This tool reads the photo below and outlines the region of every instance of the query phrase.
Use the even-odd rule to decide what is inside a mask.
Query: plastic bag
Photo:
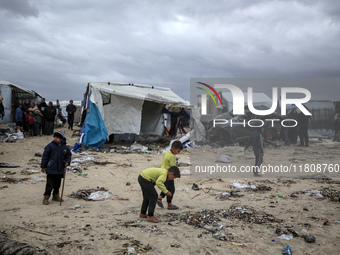
[[[104,200],[109,198],[115,195],[113,192],[114,191],[109,190],[107,191],[98,191],[91,193],[88,197],[89,200],[96,200],[96,201],[100,200]]]

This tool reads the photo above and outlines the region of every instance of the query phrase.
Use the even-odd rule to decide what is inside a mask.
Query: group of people
[[[143,198],[140,215],[140,218],[146,218],[148,221],[156,223],[160,221],[154,216],[156,205],[163,207],[162,199],[167,195],[167,210],[176,210],[180,208],[172,203],[175,191],[174,179],[180,178],[180,173],[179,169],[176,165],[176,156],[183,148],[181,141],[174,141],[171,146],[171,149],[163,154],[163,158],[161,168],[149,168],[142,171],[138,178],[138,181],[141,187]],[[66,167],[70,165],[72,154],[66,144],[65,132],[61,130],[56,130],[53,135],[54,140],[45,147],[41,162],[41,171],[47,174],[47,179],[42,203],[45,205],[49,205],[49,199],[52,194],[52,201],[57,201],[62,202],[62,198],[59,194],[62,179],[66,171]],[[155,188],[155,185],[161,190],[159,196]]]
[[[296,109],[297,108],[293,108],[287,116],[287,119],[291,119],[296,121],[298,124],[294,127],[282,127],[281,134],[285,143],[285,145],[296,144],[297,142],[297,138],[299,137],[300,142],[300,146],[309,146],[308,126],[309,124],[310,116],[306,115],[302,112],[298,113]],[[295,123],[291,123],[289,124],[293,124]]]
[[[43,97],[41,101],[38,105],[28,99],[27,98],[23,104],[19,104],[16,110],[16,114],[15,118],[17,129],[17,131],[28,131],[29,136],[33,136],[50,135],[54,134],[54,128],[56,117],[61,120],[64,125],[66,122],[61,113],[61,109],[60,107],[59,100],[57,100],[56,108],[50,100],[47,105]],[[68,113],[68,119],[69,129],[73,129],[74,115],[76,111],[76,107],[73,104],[73,100],[70,100],[70,103],[67,105],[66,109]]]

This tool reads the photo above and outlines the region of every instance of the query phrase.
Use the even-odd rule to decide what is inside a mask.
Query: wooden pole
[[[63,181],[61,194],[60,201],[60,206],[61,206],[63,194],[65,181],[66,173],[66,168],[65,166],[64,172]]]

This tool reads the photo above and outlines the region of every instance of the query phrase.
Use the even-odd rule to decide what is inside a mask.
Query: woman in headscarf
[[[34,136],[40,136],[40,127],[43,115],[42,114],[38,107],[32,102],[31,102],[30,106],[31,106],[28,110],[32,112],[34,115],[36,119],[36,124],[34,130]]]
[[[51,101],[50,103],[49,101],[48,106],[45,110],[45,125],[44,134],[47,135],[53,135],[54,133],[54,123],[56,114],[56,110]]]

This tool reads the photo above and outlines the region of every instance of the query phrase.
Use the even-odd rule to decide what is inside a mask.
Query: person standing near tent
[[[20,103],[16,110],[16,114],[15,119],[16,120],[17,132],[23,132],[22,128],[23,126],[23,117],[22,106]]]
[[[0,116],[2,120],[5,115],[3,103],[3,99],[4,98],[0,97]]]
[[[66,167],[70,165],[72,155],[69,148],[66,144],[66,139],[64,136],[64,131],[60,130],[55,130],[57,131],[53,134],[54,140],[45,147],[41,162],[41,171],[47,174],[47,180],[44,194],[43,203],[44,205],[48,205],[50,196],[53,189],[53,201],[60,201],[59,191],[61,184],[61,180],[64,176],[64,172]]]
[[[36,124],[34,130],[34,132],[33,132],[35,136],[40,136],[40,127],[43,115],[42,114],[36,105],[32,102],[31,103],[31,108],[30,106],[29,111],[31,111],[36,119]]]
[[[45,125],[44,134],[47,135],[52,135],[54,130],[54,123],[56,114],[56,110],[51,101],[50,103],[49,101],[48,106],[45,111],[45,120],[46,118]]]
[[[38,104],[38,108],[42,114],[41,125],[41,129],[42,133],[44,133],[45,127],[45,111],[47,107],[47,105],[45,101],[45,98],[42,98],[40,104]]]
[[[68,126],[69,124],[68,129],[74,130],[73,129],[74,115],[76,111],[76,108],[74,104],[73,106],[73,100],[70,100],[70,103],[67,105],[66,110],[68,114]]]
[[[183,148],[183,146],[181,142],[177,140],[172,143],[170,151],[166,151],[163,155],[162,166],[160,166],[164,169],[168,169],[173,166],[176,166],[176,156]],[[171,196],[167,195],[163,192],[161,192],[157,200],[157,205],[163,208],[162,200],[166,195],[167,197],[168,209],[171,210],[175,210],[180,208],[172,204],[172,200],[175,192],[175,189],[174,180],[167,180],[164,184],[167,189],[171,192]]]
[[[25,121],[28,126],[29,132],[29,136],[32,137],[33,137],[34,133],[33,134],[35,127],[36,123],[36,119],[33,114],[31,110],[30,112],[29,109],[25,116]]]
[[[309,145],[308,124],[309,125],[310,116],[306,115],[301,111],[298,115],[298,126],[299,130],[300,146],[304,146],[308,147]],[[305,105],[304,107],[308,110],[308,109]]]
[[[30,100],[28,99],[26,99],[24,103],[23,105],[22,103],[22,110],[24,115],[23,118],[23,127],[25,131],[28,131],[29,130],[28,123],[26,121],[26,115],[28,112],[29,107],[30,109]]]

